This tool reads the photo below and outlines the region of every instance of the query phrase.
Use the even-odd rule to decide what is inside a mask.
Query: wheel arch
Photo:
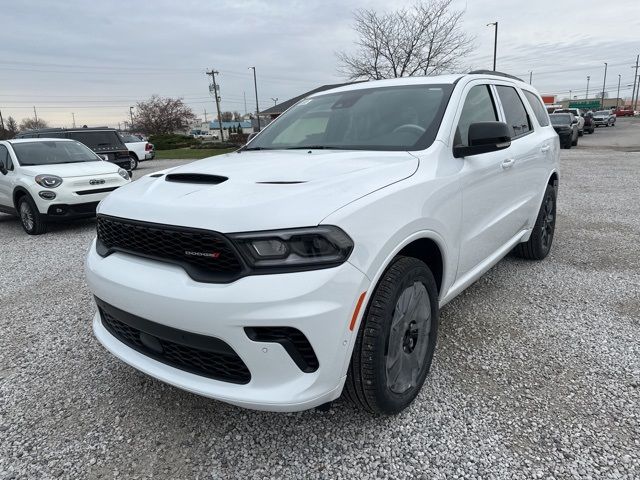
[[[30,194],[28,190],[24,187],[20,186],[16,186],[14,189],[13,194],[13,198],[14,206],[17,211],[18,207],[18,201],[24,196],[30,196]]]
[[[139,161],[139,157],[138,156],[134,151],[130,150],[129,151],[129,156],[131,156],[135,157],[136,160]]]

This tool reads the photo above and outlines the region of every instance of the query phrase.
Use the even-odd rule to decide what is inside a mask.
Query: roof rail
[[[469,72],[469,74],[479,74],[492,75],[505,77],[520,81],[524,81],[521,78],[502,72],[491,70],[484,70],[480,69],[482,70],[474,70]]]

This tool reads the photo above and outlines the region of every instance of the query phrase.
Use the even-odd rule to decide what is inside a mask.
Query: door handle
[[[549,151],[551,147],[548,145],[546,145],[540,148],[541,152],[545,153],[545,152]]]
[[[515,159],[511,158],[510,159],[506,159],[501,163],[501,167],[504,169],[507,169],[512,167],[515,163]]]

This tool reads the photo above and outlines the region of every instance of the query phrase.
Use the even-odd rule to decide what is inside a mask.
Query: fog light
[[[39,195],[42,199],[48,200],[52,200],[56,198],[56,196],[55,192],[51,191],[41,191],[40,190]]]

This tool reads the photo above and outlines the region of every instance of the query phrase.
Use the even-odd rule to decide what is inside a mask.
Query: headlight
[[[338,265],[346,261],[353,249],[353,241],[344,231],[335,226],[323,226],[272,231],[240,233],[230,235],[238,247],[243,257],[249,266],[257,270],[263,269],[267,270],[274,269],[278,271],[294,270],[312,268],[324,268]]]
[[[130,177],[127,171],[121,168],[119,168],[118,173],[123,179],[128,180],[130,179]]]
[[[36,183],[44,187],[49,188],[55,188],[63,183],[63,179],[57,176],[53,175],[37,175],[35,178]]]

